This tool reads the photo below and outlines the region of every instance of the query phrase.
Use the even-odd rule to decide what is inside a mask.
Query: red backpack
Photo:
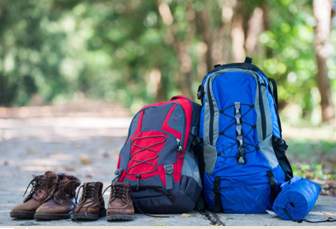
[[[131,187],[136,204],[143,211],[149,213],[179,213],[191,211],[199,198],[202,190],[202,184],[198,164],[193,151],[193,143],[197,140],[199,118],[201,106],[185,96],[175,96],[170,101],[153,104],[143,107],[134,117],[130,125],[128,136],[124,145],[120,152],[116,173],[114,181],[123,182],[129,182]]]

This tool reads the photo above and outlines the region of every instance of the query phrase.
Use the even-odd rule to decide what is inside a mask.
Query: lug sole
[[[130,221],[135,219],[135,215],[131,215],[119,214],[115,214],[111,215],[107,215],[107,221]]]
[[[50,213],[46,213],[40,212],[42,213],[35,213],[34,218],[34,219],[39,220],[54,220],[65,219],[69,219],[71,216],[71,212],[69,213],[60,214]]]
[[[98,214],[94,214],[82,212],[76,214],[73,212],[71,216],[71,219],[75,221],[78,220],[98,220],[99,216],[100,217],[106,216],[106,209],[101,210]]]
[[[34,219],[34,217],[35,211],[31,211],[17,210],[13,210],[10,212],[10,216],[11,218],[26,219]]]

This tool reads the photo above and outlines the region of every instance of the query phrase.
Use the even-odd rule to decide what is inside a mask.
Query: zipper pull
[[[176,139],[177,143],[177,150],[178,152],[182,152],[183,148],[181,144],[180,138],[179,140],[178,138]]]

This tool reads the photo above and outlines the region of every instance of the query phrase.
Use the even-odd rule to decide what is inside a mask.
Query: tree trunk
[[[258,45],[258,39],[260,34],[264,31],[263,22],[263,11],[261,8],[257,7],[254,11],[248,22],[248,28],[246,38],[246,42],[245,46],[247,54],[247,55],[252,56],[256,53]]]
[[[220,26],[216,29],[216,34],[215,38],[213,51],[214,53],[213,58],[213,62],[216,64],[225,64],[229,62],[231,58],[231,52],[229,51],[231,48],[231,40],[230,36],[233,16],[234,14],[234,9],[236,5],[236,1],[226,1],[222,3],[221,8],[222,13],[221,18],[221,22]]]
[[[221,52],[222,50],[222,63],[228,63],[231,58],[231,52],[228,50],[230,50],[231,42],[230,35],[232,22],[234,13],[233,14],[234,9],[233,8],[233,4],[227,4],[226,6],[222,8],[222,17],[223,29],[222,27],[223,34],[223,38],[221,42],[222,42],[223,46]]]
[[[207,48],[205,55],[205,59],[207,67],[208,72],[209,71],[213,69],[213,61],[212,54],[213,40],[212,38],[213,36],[211,28],[211,22],[209,16],[207,7],[205,6],[203,10],[197,14],[197,15],[199,19],[199,24],[198,28],[201,34],[202,39],[205,44],[206,44]]]
[[[313,8],[315,19],[316,17],[315,36],[314,47],[317,64],[318,71],[316,76],[317,84],[321,96],[321,100],[322,122],[335,122],[335,110],[334,105],[332,99],[332,93],[330,83],[328,76],[328,70],[327,66],[326,61],[329,55],[327,47],[327,43],[330,31],[331,5],[331,0],[313,0]]]
[[[231,32],[232,44],[232,56],[234,61],[236,62],[240,62],[244,61],[245,55],[245,39],[244,22],[244,18],[242,4],[244,4],[240,1],[238,1],[238,2],[235,14],[233,20],[232,28]]]
[[[182,94],[193,99],[195,97],[193,92],[192,85],[193,78],[192,69],[192,60],[188,52],[188,48],[191,43],[193,38],[195,34],[195,28],[194,17],[188,17],[189,23],[189,27],[186,35],[184,39],[180,40],[177,38],[176,31],[177,30],[171,15],[172,15],[168,4],[164,1],[158,1],[158,7],[160,15],[164,23],[169,26],[169,30],[167,38],[164,40],[168,43],[173,47],[181,66],[181,71],[176,74],[175,77],[178,88],[180,89]],[[192,7],[189,3],[186,7],[186,9],[190,14],[194,13]]]
[[[0,2],[0,27],[2,28],[0,31],[0,41],[2,45],[1,44],[0,51],[0,106],[7,105],[7,91],[6,91],[8,87],[8,75],[7,77],[4,70],[5,66],[5,53],[7,53],[7,50],[5,50],[6,46],[4,43],[5,39],[2,37],[4,37],[4,33],[6,29],[6,23],[8,23],[7,15],[8,15],[8,0]]]
[[[266,31],[270,30],[270,17],[269,13],[270,9],[268,8],[270,8],[267,2],[265,1],[264,0],[261,4],[261,8],[263,12],[263,23],[264,31]],[[264,50],[265,58],[268,59],[272,58],[273,55],[272,50],[270,47],[265,47]],[[280,104],[279,105],[279,110],[280,108]],[[280,101],[278,102],[280,103]]]

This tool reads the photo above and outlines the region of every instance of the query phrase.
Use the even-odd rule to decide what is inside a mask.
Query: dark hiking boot
[[[22,204],[19,205],[13,208],[13,209],[10,213],[10,217],[15,218],[29,219],[33,219],[36,211],[42,204],[47,197],[49,190],[52,186],[53,182],[54,182],[56,177],[55,173],[51,172],[52,171],[47,171],[44,175],[34,176],[33,174],[33,178],[30,182],[24,194],[25,195],[30,185],[32,185],[32,187],[30,191],[30,193],[25,199]]]
[[[111,186],[111,190],[110,197],[108,204],[107,215],[107,221],[122,220],[133,220],[135,219],[133,202],[131,196],[131,191],[130,186],[128,182],[113,182]]]
[[[67,174],[58,174],[56,182],[54,182],[53,186],[50,191],[48,196],[43,203],[36,211],[34,218],[38,220],[46,220],[65,219],[70,218],[72,210],[73,210],[75,203],[76,188],[80,185],[80,181],[77,177]]]
[[[83,189],[81,197],[78,204],[77,205],[74,209],[71,216],[72,220],[96,220],[101,216],[105,216],[106,214],[106,210],[104,206],[104,199],[102,195],[102,191],[103,185],[101,182],[89,182],[91,183],[86,183],[79,188],[83,187]],[[79,190],[78,192],[77,196],[79,194]]]

